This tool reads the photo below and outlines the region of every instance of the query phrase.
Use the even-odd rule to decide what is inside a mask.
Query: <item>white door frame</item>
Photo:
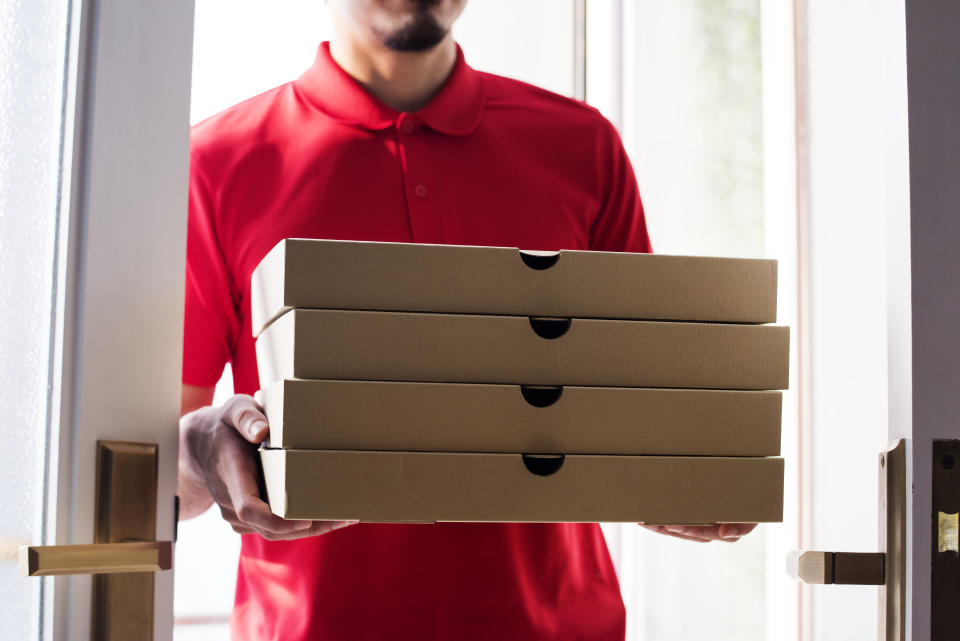
[[[76,0],[72,3],[61,236],[59,244],[53,416],[60,419],[50,446],[55,477],[50,481],[48,543],[89,543],[93,536],[94,444],[100,438],[153,441],[160,444],[158,538],[172,538],[180,384],[193,0]],[[954,417],[960,416],[960,347],[953,338],[960,321],[960,258],[952,243],[960,234],[956,203],[960,202],[960,86],[953,75],[960,66],[960,53],[952,44],[960,23],[960,6],[951,0],[906,0],[902,33],[906,33],[907,104],[900,110],[892,87],[891,118],[906,116],[909,124],[909,188],[903,180],[891,181],[888,220],[890,392],[890,436],[912,439],[913,508],[909,559],[908,628],[915,640],[929,639],[931,465],[932,439],[960,436]],[[47,639],[85,639],[89,631],[90,577],[55,578],[52,607],[45,616]],[[159,573],[156,594],[156,639],[172,636],[172,574]],[[891,153],[891,178],[908,169]],[[892,137],[892,152],[904,142]]]
[[[194,0],[72,0],[70,19],[59,237],[58,241],[52,417],[46,544],[92,543],[93,538],[95,447],[98,438],[159,443],[158,539],[173,539],[181,369],[189,134],[188,129]],[[56,577],[44,615],[44,639],[57,641],[89,638],[91,583],[90,576]],[[156,574],[155,639],[172,638],[172,572]]]

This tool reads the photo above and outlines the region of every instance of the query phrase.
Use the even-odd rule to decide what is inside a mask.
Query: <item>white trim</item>
[[[886,249],[888,396],[888,437],[891,441],[901,438],[906,439],[906,478],[912,481],[908,486],[913,485],[914,462],[912,386],[913,352],[911,292],[910,240],[911,236],[907,99],[906,26],[903,0],[886,0],[881,6],[884,32],[883,71],[883,106],[885,146],[884,189]],[[907,504],[906,553],[906,577],[913,577],[914,528],[909,525],[915,523],[913,499],[908,496]],[[907,609],[905,623],[908,639],[911,634],[912,621],[913,583],[908,579],[906,593]]]
[[[804,432],[801,419],[804,384],[802,377],[802,355],[806,347],[801,319],[802,299],[799,295],[805,259],[798,244],[800,211],[798,207],[797,96],[795,69],[796,60],[794,7],[792,0],[772,0],[761,4],[761,61],[763,113],[764,227],[766,256],[778,259],[778,323],[791,326],[790,389],[783,394],[781,454],[785,459],[784,514],[783,527],[768,527],[766,544],[765,639],[800,639],[800,592],[798,584],[788,580],[784,570],[785,550],[799,549],[804,512],[801,508],[802,489],[805,478],[801,455]]]
[[[67,544],[74,541],[69,529],[71,506],[69,487],[73,468],[71,429],[73,365],[74,306],[77,278],[77,271],[74,263],[79,237],[76,227],[80,218],[73,213],[79,211],[82,159],[79,155],[81,149],[83,132],[77,123],[83,121],[83,98],[86,94],[81,70],[86,66],[88,30],[84,12],[86,3],[80,0],[70,0],[63,121],[62,132],[60,201],[58,205],[58,218],[56,263],[54,267],[54,332],[51,361],[48,453],[47,522],[45,544]],[[66,639],[71,617],[70,580],[66,578],[44,578],[48,599],[44,606],[44,641]]]
[[[587,38],[587,0],[573,0],[573,25],[574,29],[573,48],[573,97],[582,101],[586,100],[587,90],[587,80],[588,48],[589,44]]]
[[[586,101],[604,114],[619,131],[623,126],[623,86],[624,82],[623,65],[624,52],[623,47],[624,11],[623,0],[588,0],[586,6],[586,35],[585,68]]]
[[[809,125],[808,103],[809,83],[807,58],[808,49],[807,0],[791,0],[792,20],[794,111],[794,127],[795,163],[794,180],[795,198],[792,209],[795,215],[795,311],[791,358],[797,395],[796,465],[798,526],[796,546],[790,549],[808,549],[812,544],[814,527],[813,486],[814,467],[811,380],[811,315],[810,308],[811,290],[810,206]],[[814,586],[798,585],[797,641],[814,641],[818,638],[815,629],[819,622],[815,604]]]
[[[59,434],[51,441],[51,459],[57,461],[57,483],[51,483],[50,518],[55,527],[51,538],[60,544],[92,541],[95,440],[106,438],[150,441],[160,443],[158,538],[173,537],[173,497],[176,485],[177,420],[179,411],[188,157],[188,122],[192,46],[193,0],[77,0],[73,7],[66,115],[63,194],[69,194],[69,212],[61,217],[60,256],[57,267],[59,289],[57,303],[53,413],[59,417]],[[86,639],[89,633],[90,577],[57,578],[50,639]],[[157,574],[155,639],[172,638],[172,573]]]

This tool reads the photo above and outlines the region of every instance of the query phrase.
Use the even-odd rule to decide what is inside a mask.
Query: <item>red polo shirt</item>
[[[592,107],[520,82],[472,70],[460,51],[452,75],[428,105],[416,113],[399,113],[371,96],[333,61],[324,42],[313,66],[295,81],[259,95],[193,127],[192,140],[183,382],[203,386],[214,386],[227,362],[232,364],[236,392],[253,393],[258,387],[249,302],[251,272],[268,250],[285,237],[508,246],[548,250],[561,248],[650,252],[635,177],[614,128]],[[624,612],[616,576],[597,524],[459,524],[407,525],[361,524],[322,536],[290,542],[269,542],[256,535],[243,536],[232,631],[234,639],[254,641],[428,639],[446,640],[565,639],[618,640],[624,637]]]

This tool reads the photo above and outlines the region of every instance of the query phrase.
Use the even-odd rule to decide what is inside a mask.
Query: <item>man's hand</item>
[[[356,522],[349,521],[319,521],[285,520],[273,514],[268,504],[260,498],[257,445],[265,439],[268,433],[267,419],[252,397],[245,395],[234,395],[221,407],[202,407],[183,416],[180,421],[179,493],[181,497],[183,518],[189,518],[206,510],[213,502],[217,503],[224,519],[239,533],[257,533],[269,540],[283,540],[319,535]]]
[[[700,542],[707,542],[718,540],[729,542],[735,542],[753,530],[758,525],[754,523],[723,523],[711,525],[677,526],[648,525],[641,523],[639,524],[653,531],[683,539]]]

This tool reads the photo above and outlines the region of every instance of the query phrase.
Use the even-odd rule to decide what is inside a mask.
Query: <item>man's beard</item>
[[[447,34],[446,30],[439,24],[428,7],[438,4],[438,0],[416,0],[417,8],[410,21],[400,28],[390,32],[377,31],[376,34],[386,47],[394,51],[409,52],[419,52],[428,50],[440,43]]]

